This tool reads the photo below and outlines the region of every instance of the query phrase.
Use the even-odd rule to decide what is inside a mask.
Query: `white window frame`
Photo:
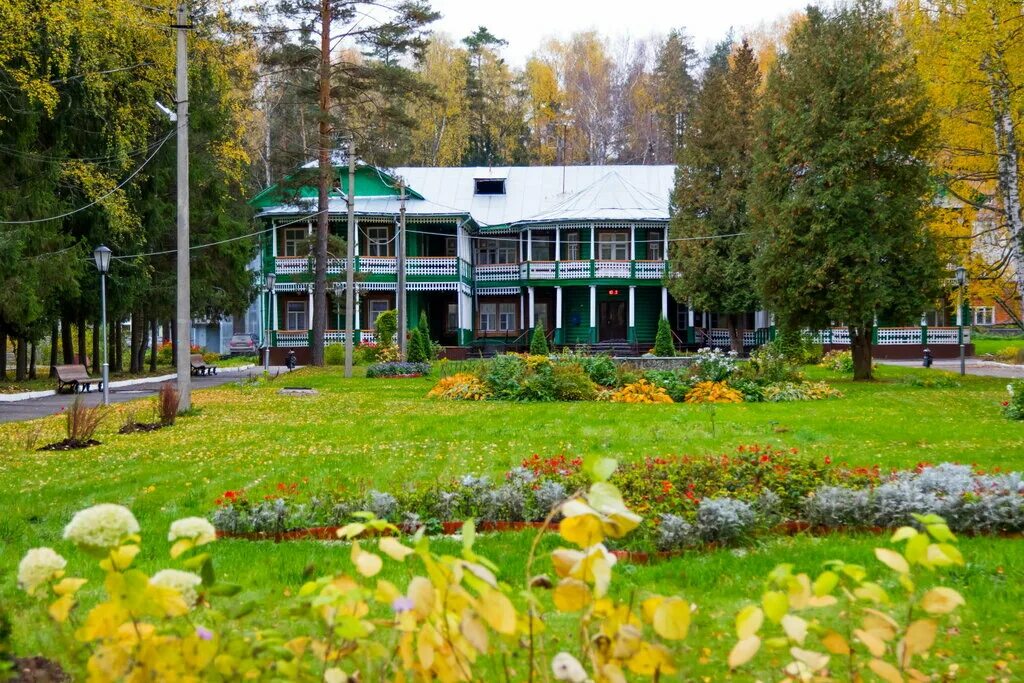
[[[990,326],[995,324],[995,306],[977,306],[972,308],[972,319],[974,325],[983,326]]]
[[[445,257],[453,257],[457,256],[457,237],[445,237]]]
[[[480,332],[493,332],[497,331],[497,303],[480,303],[478,313],[479,324],[478,328]]]
[[[376,257],[386,257],[391,256],[390,251],[390,239],[388,226],[380,225],[370,225],[365,228],[367,239],[367,256]]]
[[[615,231],[613,232],[603,232],[599,234],[598,245],[599,260],[607,260],[624,261],[629,260],[629,233],[625,231]]]
[[[477,252],[477,263],[481,265],[504,264],[517,262],[515,240],[506,238],[507,239],[484,239],[479,241]]]
[[[290,301],[286,302],[286,316],[285,320],[286,326],[286,330],[308,330],[307,303],[304,299],[297,301]]]
[[[282,255],[285,257],[300,257],[308,255],[298,252],[297,245],[308,237],[308,232],[306,228],[295,228],[287,227],[282,229]]]
[[[501,302],[497,308],[497,321],[498,331],[514,331],[518,329],[516,320],[517,306],[514,302]]]
[[[647,233],[647,260],[655,260],[659,261],[666,259],[662,251],[664,233],[660,230],[649,230]],[[656,256],[651,252],[657,252]]]
[[[457,302],[452,302],[447,304],[446,331],[449,332],[454,332],[458,330],[459,326],[459,322],[458,317],[459,307]]]
[[[377,317],[391,308],[390,302],[386,299],[368,299],[367,306],[367,316],[369,324],[369,329],[376,330],[376,323]],[[379,307],[383,304],[383,308]]]
[[[565,249],[565,260],[574,261],[581,260],[581,248],[580,235],[579,231],[566,232]]]

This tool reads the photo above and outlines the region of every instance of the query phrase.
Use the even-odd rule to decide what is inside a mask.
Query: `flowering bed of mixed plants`
[[[659,457],[621,465],[611,479],[632,509],[651,517],[637,540],[668,550],[710,543],[737,543],[761,531],[784,529],[888,528],[905,524],[912,514],[941,514],[954,529],[968,533],[1024,532],[1024,479],[1017,473],[984,473],[967,466],[946,463],[892,471],[807,460],[795,452],[754,445],[740,448],[733,454]],[[304,484],[282,482],[267,491],[227,491],[218,499],[211,519],[219,531],[231,534],[281,534],[296,530],[334,528],[351,521],[353,513],[366,510],[410,533],[424,527],[430,533],[453,530],[454,520],[476,518],[487,528],[502,528],[502,523],[542,522],[560,502],[585,486],[587,476],[581,459],[561,455],[546,459],[535,454],[497,481],[478,475],[395,491],[321,491]]]
[[[734,352],[725,353],[718,349],[701,348],[688,367],[675,370],[640,370],[616,363],[606,356],[589,356],[567,352],[554,356],[507,354],[472,366],[472,370],[442,378],[427,396],[434,398],[452,400],[570,401],[597,400],[626,403],[722,403],[798,401],[842,397],[841,393],[824,382],[808,382],[792,363],[773,346],[768,345],[752,353],[749,361],[741,363]]]
[[[1024,380],[1018,380],[1007,385],[1006,389],[1009,397],[1002,403],[1003,413],[1007,418],[1014,420],[1024,420]]]

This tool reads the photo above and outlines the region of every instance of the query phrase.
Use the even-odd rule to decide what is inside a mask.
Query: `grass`
[[[1024,357],[1024,336],[1003,337],[999,336],[985,336],[975,333],[972,337],[976,356],[991,355],[998,357],[1005,357],[1008,362],[1021,362],[1012,360],[1014,352],[1019,357]]]
[[[103,445],[82,451],[41,453],[25,448],[31,437],[40,445],[63,438],[61,419],[0,425],[0,489],[8,493],[0,504],[0,602],[16,613],[15,646],[21,654],[61,652],[39,609],[13,587],[13,571],[26,548],[47,544],[66,552],[59,533],[74,511],[98,502],[118,502],[132,507],[146,535],[140,566],[150,571],[167,565],[166,529],[172,519],[210,512],[213,500],[224,490],[306,478],[321,484],[389,488],[473,472],[498,475],[531,454],[610,455],[624,460],[669,453],[723,452],[753,442],[796,448],[807,457],[894,468],[947,460],[1024,470],[1024,424],[1007,422],[998,414],[1006,380],[969,376],[946,388],[919,388],[905,379],[938,374],[933,371],[882,366],[877,383],[855,384],[818,368],[807,369],[814,378],[827,378],[846,394],[844,399],[808,403],[723,405],[710,412],[699,407],[682,405],[439,403],[424,398],[432,379],[343,380],[339,368],[290,374],[286,384],[316,387],[317,397],[287,397],[276,394],[283,381],[198,391],[193,400],[200,410],[168,430],[119,436],[120,415],[109,416],[96,435]],[[699,604],[702,614],[686,647],[695,653],[693,666],[715,679],[711,669],[699,663],[701,648],[710,648],[720,662],[731,643],[731,616],[742,602],[758,594],[764,574],[779,562],[793,562],[812,573],[832,557],[871,564],[870,550],[883,540],[869,535],[762,539],[746,550],[699,553],[650,567],[622,566],[618,589],[678,592]],[[938,648],[954,651],[964,669],[963,680],[982,680],[1024,640],[1024,557],[1020,540],[983,538],[962,541],[969,562],[953,579],[969,602],[957,635],[945,634]],[[276,598],[299,585],[310,564],[320,573],[347,568],[348,552],[319,542],[269,543],[223,541],[214,549],[220,576],[249,586],[270,605],[260,619],[285,622]],[[503,577],[520,583],[529,535],[503,534],[484,537],[477,549],[500,562]],[[98,577],[86,558],[69,552],[69,572]],[[141,407],[129,404],[114,407],[116,413]]]

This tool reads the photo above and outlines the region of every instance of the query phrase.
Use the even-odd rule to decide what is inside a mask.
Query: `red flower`
[[[286,490],[287,486],[285,483],[281,482],[280,481],[277,485],[277,489],[278,491],[282,491]]]
[[[671,491],[673,487],[672,483],[668,480],[663,480],[661,484],[662,492],[667,494]]]
[[[238,495],[236,491],[230,490],[225,492],[224,497],[232,501],[236,500]]]
[[[831,457],[829,456],[825,456],[824,461],[825,465],[831,465],[832,461]]]
[[[761,463],[765,463],[769,462],[770,458],[770,456],[766,454],[764,454],[760,456],[759,461]]]

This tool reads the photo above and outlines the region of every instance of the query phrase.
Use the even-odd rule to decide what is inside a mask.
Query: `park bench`
[[[194,375],[215,375],[217,370],[217,366],[208,364],[204,360],[202,354],[193,354],[190,356],[191,368],[191,373]]]
[[[102,390],[103,384],[102,380],[97,380],[90,377],[84,365],[62,365],[53,367],[58,381],[58,393],[62,392],[66,389],[70,389],[71,393],[75,393],[81,390],[86,392],[91,391],[91,385],[97,381],[99,390]]]

